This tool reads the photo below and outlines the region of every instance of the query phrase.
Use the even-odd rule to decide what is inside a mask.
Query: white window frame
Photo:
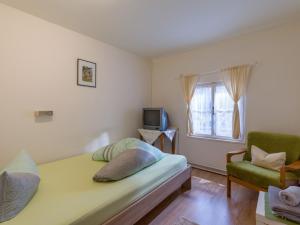
[[[196,87],[197,89],[197,86],[208,87],[212,87],[212,114],[211,113],[212,121],[213,125],[212,123],[211,135],[203,134],[187,134],[187,136],[194,138],[206,139],[213,140],[229,142],[240,143],[245,143],[245,137],[246,127],[245,123],[246,119],[246,96],[242,96],[238,104],[240,109],[242,108],[242,113],[240,114],[241,130],[241,137],[238,139],[234,139],[230,137],[218,136],[215,133],[215,120],[214,115],[215,115],[214,111],[215,99],[215,95],[216,87],[221,85],[224,86],[223,82],[220,81],[218,82],[198,83]]]

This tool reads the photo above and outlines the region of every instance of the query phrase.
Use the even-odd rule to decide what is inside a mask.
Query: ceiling
[[[145,57],[155,57],[179,51],[185,50],[208,43],[227,38],[232,36],[259,30],[280,24],[290,20],[300,18],[300,0],[0,0],[3,3],[55,23],[102,41]]]

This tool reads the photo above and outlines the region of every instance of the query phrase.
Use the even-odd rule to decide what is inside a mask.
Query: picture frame
[[[96,63],[81,59],[78,58],[77,61],[77,84],[78,86],[82,86],[96,88],[96,71],[97,73],[96,67]]]

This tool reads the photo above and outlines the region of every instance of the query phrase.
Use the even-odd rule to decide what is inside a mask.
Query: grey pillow
[[[37,172],[37,168],[34,162],[27,153],[23,151],[17,156],[13,162],[0,173],[0,222],[6,221],[16,216],[27,204],[31,200],[35,193],[38,187],[40,180]]]
[[[93,180],[98,182],[117,181],[134,174],[158,161],[155,156],[149,152],[139,149],[130,149],[121,153],[115,158],[102,168],[94,175]]]

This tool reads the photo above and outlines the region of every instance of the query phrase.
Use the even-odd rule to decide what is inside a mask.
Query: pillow
[[[157,161],[155,155],[150,152],[145,151],[140,149],[130,149],[123,152],[118,155],[118,156],[114,158],[106,165],[97,172],[93,178],[93,180],[98,182],[117,181],[134,174],[147,167],[151,165]]]
[[[17,157],[4,170],[0,172],[0,222],[6,221],[14,217],[24,208],[34,195],[38,187],[40,180],[38,175],[38,171],[35,163],[25,151],[21,151]]]
[[[119,154],[123,152],[124,151],[131,149],[138,149],[146,151],[151,153],[157,159],[155,160],[160,160],[166,154],[162,152],[157,148],[147,143],[135,138],[125,138],[116,143],[112,144],[111,144],[100,149],[93,153],[92,159],[96,161],[110,161]]]
[[[285,165],[286,157],[286,152],[282,152],[269,154],[261,149],[253,145],[251,147],[251,155],[252,159],[251,163],[257,166],[258,166],[274,170],[280,170],[281,167]]]

